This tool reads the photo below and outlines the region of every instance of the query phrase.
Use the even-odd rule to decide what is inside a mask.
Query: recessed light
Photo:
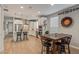
[[[40,11],[37,12],[40,13]]]
[[[24,8],[22,5],[20,8]]]

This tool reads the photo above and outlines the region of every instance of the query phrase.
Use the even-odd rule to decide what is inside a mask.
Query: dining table
[[[54,51],[56,51],[56,47],[55,43],[58,41],[61,41],[63,37],[69,36],[67,35],[69,34],[59,33],[55,33],[51,34],[48,34],[42,35],[45,39],[46,37],[46,39],[48,42],[49,44],[49,39],[52,43],[52,47],[51,45],[52,49],[51,53],[53,54],[57,52]],[[46,49],[46,53],[48,54],[50,49],[49,48],[48,46]]]

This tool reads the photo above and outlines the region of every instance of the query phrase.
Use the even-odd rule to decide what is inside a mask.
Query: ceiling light
[[[22,5],[20,8],[24,8]]]
[[[40,11],[37,12],[40,13]]]

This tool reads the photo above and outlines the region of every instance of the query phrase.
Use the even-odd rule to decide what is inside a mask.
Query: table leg
[[[60,48],[61,52],[60,50],[61,55],[63,53],[65,53],[65,48],[64,44],[61,44],[61,50]]]
[[[55,51],[55,41],[53,41],[53,50],[52,52],[54,55]]]
[[[49,54],[49,47],[46,47],[46,54]]]

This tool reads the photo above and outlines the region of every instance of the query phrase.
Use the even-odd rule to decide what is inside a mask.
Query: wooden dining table
[[[54,33],[52,34],[51,34],[41,35],[48,40],[47,41],[51,40],[52,44],[52,51],[51,51],[54,55],[56,48],[56,47],[55,43],[60,40],[63,40],[60,38],[66,37],[64,36],[68,36],[68,34],[58,33]],[[48,53],[49,52],[49,48],[48,47],[46,52]]]

